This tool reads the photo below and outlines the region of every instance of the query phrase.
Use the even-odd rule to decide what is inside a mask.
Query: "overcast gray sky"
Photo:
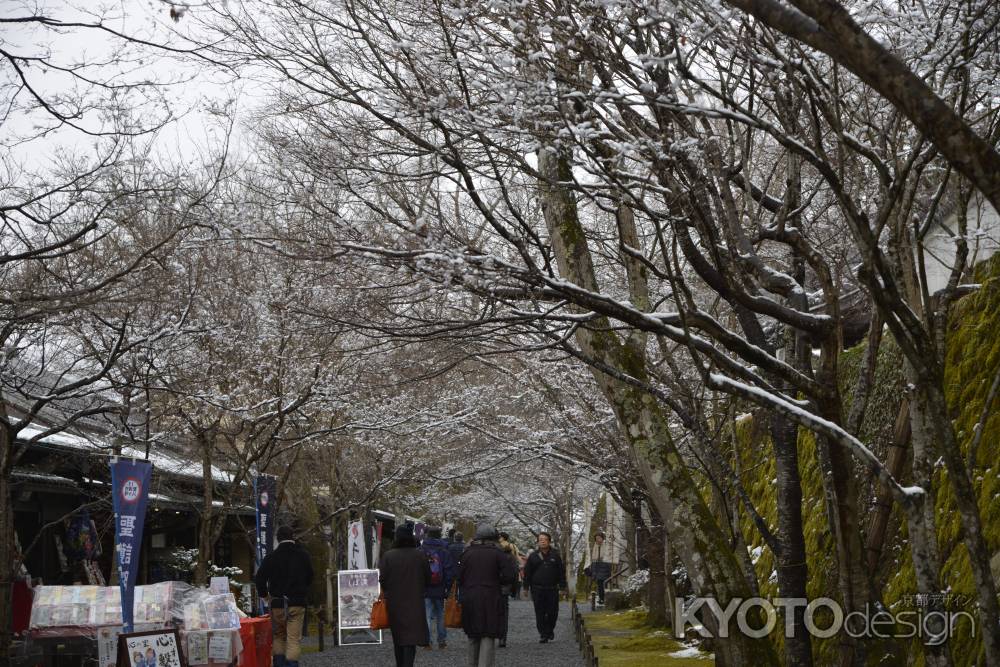
[[[231,102],[244,112],[263,102],[260,84],[238,80],[206,63],[126,41],[99,29],[80,27],[54,28],[35,23],[0,23],[0,49],[5,55],[0,67],[0,97],[6,109],[14,98],[14,106],[0,126],[0,140],[13,162],[32,169],[44,167],[58,151],[92,152],[96,139],[79,129],[65,127],[39,135],[56,125],[51,115],[38,109],[21,78],[57,111],[66,112],[71,99],[85,98],[93,106],[72,122],[88,132],[107,127],[107,104],[116,94],[133,116],[134,124],[148,127],[167,117],[174,119],[152,137],[157,154],[173,162],[187,163],[221,140],[227,122],[216,111]],[[0,3],[0,19],[41,15],[65,23],[101,24],[117,32],[148,42],[186,49],[192,45],[184,39],[185,31],[197,29],[197,22],[186,16],[176,23],[170,18],[170,6],[160,0],[125,0],[95,3],[84,0],[5,0]],[[84,79],[120,87],[116,92],[88,84]],[[242,151],[242,128],[236,128],[235,151]],[[59,68],[77,68],[77,78]],[[12,65],[8,56],[17,58]]]

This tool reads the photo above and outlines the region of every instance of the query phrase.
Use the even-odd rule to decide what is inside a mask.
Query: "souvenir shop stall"
[[[271,628],[266,619],[248,619],[239,607],[227,577],[213,577],[209,587],[196,587],[182,581],[167,581],[146,585],[136,585],[152,470],[149,461],[118,459],[111,462],[111,491],[115,529],[114,552],[119,584],[113,587],[91,580],[88,585],[40,585],[31,590],[30,620],[20,655],[14,655],[16,665],[32,667],[270,667]]]
[[[119,587],[84,586],[42,586],[35,589],[26,651],[26,664],[54,667],[81,665],[104,667],[188,667],[209,666],[265,667],[269,664],[270,644],[270,625],[257,619],[249,619],[238,609],[234,595],[225,591],[228,584],[199,589],[183,582],[163,582],[158,584],[134,587],[134,630],[123,637],[153,637],[136,650],[128,650],[127,663],[119,653],[122,648],[136,642],[120,642],[123,628],[121,592]]]

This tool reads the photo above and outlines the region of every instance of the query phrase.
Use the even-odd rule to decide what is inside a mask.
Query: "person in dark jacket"
[[[450,553],[457,572],[460,563],[462,555],[466,548],[466,544],[464,542],[464,537],[463,533],[459,531],[455,531],[453,535],[452,540],[448,547]]]
[[[429,583],[425,590],[424,597],[428,628],[432,639],[436,636],[439,650],[447,647],[447,633],[444,623],[444,601],[448,594],[456,574],[456,568],[446,543],[441,537],[441,528],[431,527],[427,529],[427,537],[419,547],[428,561],[431,572]]]
[[[551,536],[546,532],[539,532],[538,537],[538,549],[532,552],[528,559],[525,567],[524,586],[530,590],[536,617],[536,624],[540,637],[540,643],[546,643],[554,638],[554,630],[558,615],[559,589],[565,590],[567,586],[565,567],[559,554],[551,545]]]
[[[313,571],[308,553],[294,541],[294,531],[289,526],[281,526],[277,532],[279,543],[276,549],[263,560],[255,576],[255,583],[259,594],[270,606],[273,632],[272,651],[274,667],[297,667],[301,649],[301,638],[309,588],[313,579]]]
[[[413,667],[417,646],[428,646],[429,636],[424,607],[424,593],[430,579],[430,569],[424,554],[417,548],[412,528],[404,525],[396,529],[393,547],[381,557],[379,567],[380,573],[379,578],[387,606],[397,667]]]
[[[464,552],[459,570],[459,583],[461,595],[463,629],[469,640],[471,667],[493,667],[495,658],[496,640],[502,636],[506,621],[506,613],[500,588],[512,585],[516,575],[511,559],[497,544],[497,531],[487,523],[477,527],[475,538]]]

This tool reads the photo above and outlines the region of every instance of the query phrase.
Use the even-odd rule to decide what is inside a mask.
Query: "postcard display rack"
[[[243,648],[239,633],[240,615],[233,594],[214,595],[209,590],[193,587],[186,583],[172,581],[136,587],[134,603],[134,631],[139,632],[163,629],[178,629],[186,665],[193,667],[199,665],[222,666],[236,663]],[[78,655],[96,658],[98,667],[110,667],[115,665],[118,636],[122,626],[121,597],[119,587],[81,586],[42,586],[35,589],[30,622],[30,639],[45,654],[47,648],[58,649],[62,655]]]

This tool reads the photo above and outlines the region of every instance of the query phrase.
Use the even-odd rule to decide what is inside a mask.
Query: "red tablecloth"
[[[29,625],[32,603],[32,592],[26,581],[21,580],[13,582],[12,593],[12,631],[15,636],[19,636],[27,630]]]
[[[244,649],[240,658],[239,667],[271,667],[272,632],[270,616],[255,618],[241,618],[240,635]]]

